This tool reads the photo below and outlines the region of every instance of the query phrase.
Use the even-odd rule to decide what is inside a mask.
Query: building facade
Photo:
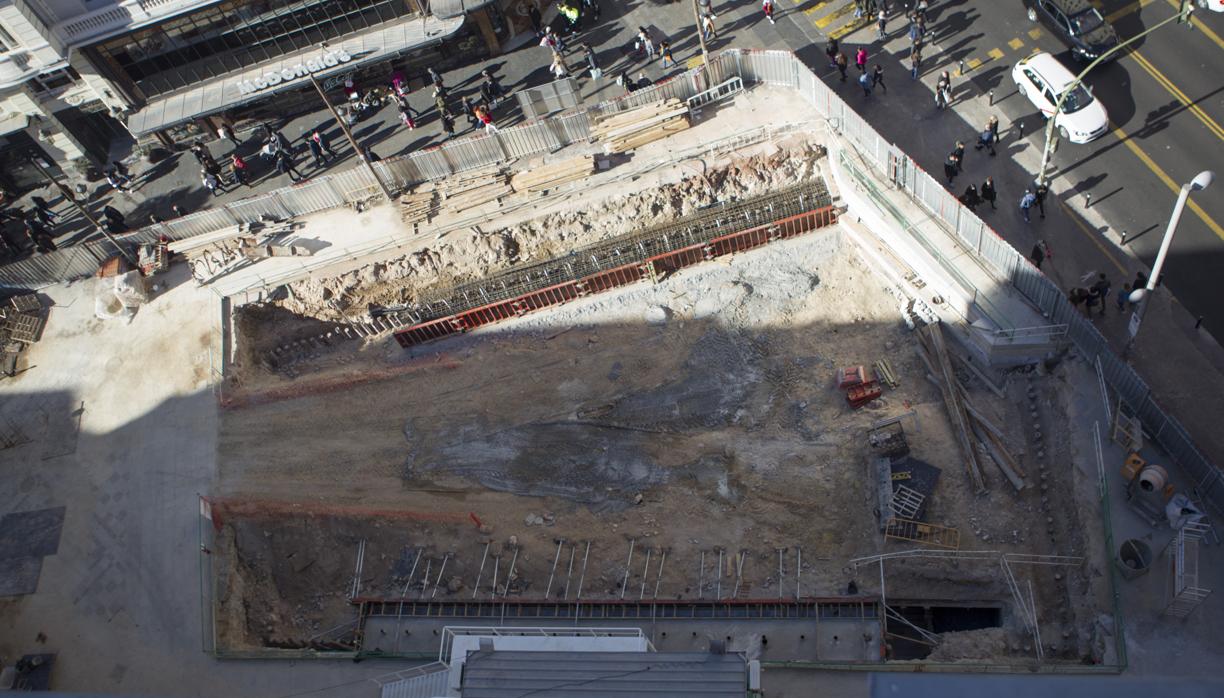
[[[385,84],[395,72],[412,76],[452,55],[468,57],[497,53],[509,26],[491,0],[439,0],[431,14],[422,13],[421,0],[0,0],[0,185],[11,192],[38,186],[42,178],[29,162],[34,157],[54,173],[72,175],[108,162],[115,139],[157,139],[166,144],[214,132],[222,122],[236,126],[319,108],[312,78],[331,90],[341,87],[346,78],[365,84]]]

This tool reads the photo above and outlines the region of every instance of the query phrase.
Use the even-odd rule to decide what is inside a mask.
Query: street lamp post
[[[1042,156],[1036,181],[1042,185],[1048,184],[1047,170],[1051,156],[1055,147],[1056,119],[1061,114],[1066,98],[1080,86],[1084,77],[1100,63],[1134,42],[1171,22],[1185,23],[1190,26],[1189,20],[1194,8],[1190,0],[1181,0],[1181,6],[1177,14],[1162,21],[1111,48],[1095,59],[1069,84],[1059,96],[1054,112],[1048,119]]]
[[[704,64],[708,67],[709,63],[708,51],[702,25],[702,16],[698,4],[698,0],[692,0],[692,4],[697,27],[697,33],[699,40]]]
[[[1123,355],[1127,354],[1134,343],[1150,297],[1160,279],[1165,261],[1188,197],[1192,191],[1201,191],[1212,183],[1215,175],[1212,171],[1206,170],[1196,175],[1192,181],[1182,186],[1161,244],[1151,273],[1144,288],[1133,290],[1128,299],[1137,306],[1130,319],[1128,327],[1129,336]]]
[[[342,130],[356,154],[369,170],[373,177],[387,197],[388,201],[394,201],[394,197],[390,189],[380,176],[364,152],[359,146],[346,122],[341,117],[328,98],[322,87],[315,77],[311,75],[310,80],[335,120]]]

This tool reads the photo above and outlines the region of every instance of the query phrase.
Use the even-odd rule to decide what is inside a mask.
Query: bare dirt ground
[[[854,579],[863,593],[878,592],[878,572],[847,568],[848,559],[886,549],[877,532],[866,432],[872,421],[914,410],[918,424],[906,429],[914,455],[944,470],[926,520],[961,528],[964,548],[1063,554],[1082,552],[1068,470],[1050,466],[1042,482],[1037,464],[1066,462],[1053,444],[1038,459],[1031,431],[1042,429],[1044,443],[1059,444],[1058,387],[1051,378],[1036,378],[1045,406],[1036,420],[1027,412],[1027,380],[1012,380],[1006,401],[973,389],[973,399],[1007,429],[1009,446],[1030,471],[1032,486],[1018,495],[994,472],[987,495],[975,496],[964,474],[939,393],[926,379],[895,299],[831,229],[683,272],[665,282],[592,297],[431,347],[406,364],[412,370],[324,393],[226,411],[221,417],[219,494],[225,498],[297,500],[316,514],[232,520],[222,532],[221,644],[235,647],[304,646],[318,633],[352,618],[347,600],[359,538],[368,539],[360,596],[471,599],[486,541],[504,574],[516,549],[514,579],[494,590],[487,568],[478,594],[543,599],[560,538],[562,563],[592,544],[582,598],[618,598],[625,588],[660,598],[714,597],[717,549],[725,550],[720,596],[729,597],[737,576],[732,559],[745,554],[739,598],[769,598],[778,595],[777,548],[787,548],[786,594],[792,594],[795,550],[803,549],[802,594],[840,595]],[[900,563],[888,567],[890,596],[1010,604],[1009,592],[994,568]],[[1089,655],[1093,606],[1079,619],[1070,610],[1089,585],[1079,572],[1048,573],[1035,580],[1041,607],[1058,620],[1056,657],[1075,661]],[[889,359],[902,383],[868,408],[852,411],[832,385],[835,367]],[[470,523],[423,524],[336,510],[340,507],[368,507],[459,519],[473,512],[488,528],[483,533]],[[449,553],[445,577],[403,587],[418,550],[434,572]],[[403,351],[385,341],[356,363],[371,369],[402,361]],[[1006,652],[1026,657],[1017,619],[1008,617]],[[656,566],[667,551],[665,571],[643,566],[648,549]],[[707,559],[703,590],[697,587],[702,551]],[[631,540],[636,554],[625,572]]]

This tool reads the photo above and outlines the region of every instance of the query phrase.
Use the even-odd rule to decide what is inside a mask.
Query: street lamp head
[[[1190,184],[1192,191],[1199,191],[1204,189],[1210,185],[1214,179],[1214,172],[1209,170],[1205,170],[1196,175]]]
[[[1134,290],[1130,293],[1127,299],[1131,304],[1138,304],[1142,302],[1147,293],[1147,289],[1142,287]]]

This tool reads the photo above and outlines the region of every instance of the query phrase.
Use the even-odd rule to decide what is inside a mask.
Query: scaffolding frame
[[[1197,522],[1189,522],[1177,531],[1177,535],[1166,545],[1165,552],[1169,560],[1169,575],[1166,587],[1166,605],[1164,614],[1176,618],[1187,618],[1210,595],[1211,590],[1199,586],[1199,543],[1209,530],[1209,525]]]

